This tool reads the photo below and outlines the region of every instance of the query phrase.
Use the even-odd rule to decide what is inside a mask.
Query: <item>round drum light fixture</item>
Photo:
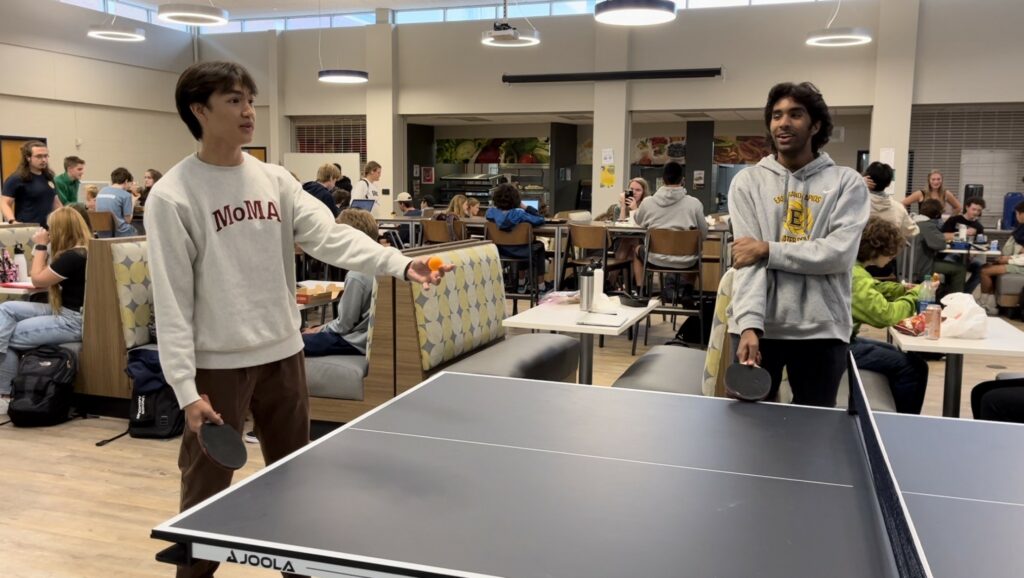
[[[521,47],[538,45],[540,41],[539,31],[535,29],[521,32],[515,27],[511,25],[506,21],[495,22],[493,30],[487,30],[482,33],[481,43],[488,46],[503,47]]]
[[[228,23],[228,11],[217,8],[211,4],[210,6],[191,4],[165,4],[158,7],[158,18],[165,21],[188,26],[220,26]]]
[[[321,82],[336,84],[358,84],[368,82],[368,72],[356,70],[332,69],[327,69],[318,71],[318,80]]]
[[[91,38],[111,41],[126,42],[139,42],[144,41],[146,37],[144,29],[128,25],[121,25],[112,23],[108,25],[91,25],[86,35]]]
[[[628,26],[642,26],[666,23],[672,21],[676,18],[676,4],[670,0],[606,0],[595,5],[595,20],[605,24]]]
[[[814,31],[809,34],[806,40],[806,44],[812,46],[838,47],[853,46],[867,44],[873,40],[869,29],[858,27],[839,27],[819,30]]]

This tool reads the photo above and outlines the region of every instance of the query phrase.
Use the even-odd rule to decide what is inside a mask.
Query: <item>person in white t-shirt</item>
[[[351,195],[351,199],[368,199],[379,200],[380,192],[376,184],[379,180],[381,175],[382,169],[381,165],[375,161],[370,161],[364,166],[362,178],[353,185]]]

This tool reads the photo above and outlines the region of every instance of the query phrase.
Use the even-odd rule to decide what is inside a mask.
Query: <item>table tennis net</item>
[[[901,578],[931,578],[931,573],[905,504],[900,494],[899,486],[886,455],[859,376],[851,353],[848,374],[850,388],[849,412],[857,416],[861,437],[871,473],[875,493],[892,550],[898,573]]]

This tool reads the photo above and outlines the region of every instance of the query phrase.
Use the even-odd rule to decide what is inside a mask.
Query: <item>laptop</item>
[[[540,207],[540,200],[536,199],[526,199],[522,201],[523,205],[533,208],[535,210],[539,211]]]
[[[374,206],[376,201],[372,199],[355,199],[350,201],[350,208],[360,209],[372,212]]]

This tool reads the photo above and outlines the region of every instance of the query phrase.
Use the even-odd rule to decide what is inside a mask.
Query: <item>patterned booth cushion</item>
[[[504,336],[503,322],[505,301],[501,266],[496,246],[490,244],[452,250],[438,254],[446,261],[456,266],[454,272],[446,276],[440,285],[425,292],[419,284],[412,284],[412,288],[421,354],[422,370],[427,371]]]
[[[145,241],[112,244],[111,248],[115,278],[126,348],[130,349],[150,342],[148,326],[153,317],[153,300],[148,265],[147,246]]]
[[[722,355],[731,355],[731,352],[724,352],[728,327],[727,323],[733,290],[734,269],[730,268],[720,280],[709,342],[704,367],[703,394],[707,396],[714,396],[721,366]]]

